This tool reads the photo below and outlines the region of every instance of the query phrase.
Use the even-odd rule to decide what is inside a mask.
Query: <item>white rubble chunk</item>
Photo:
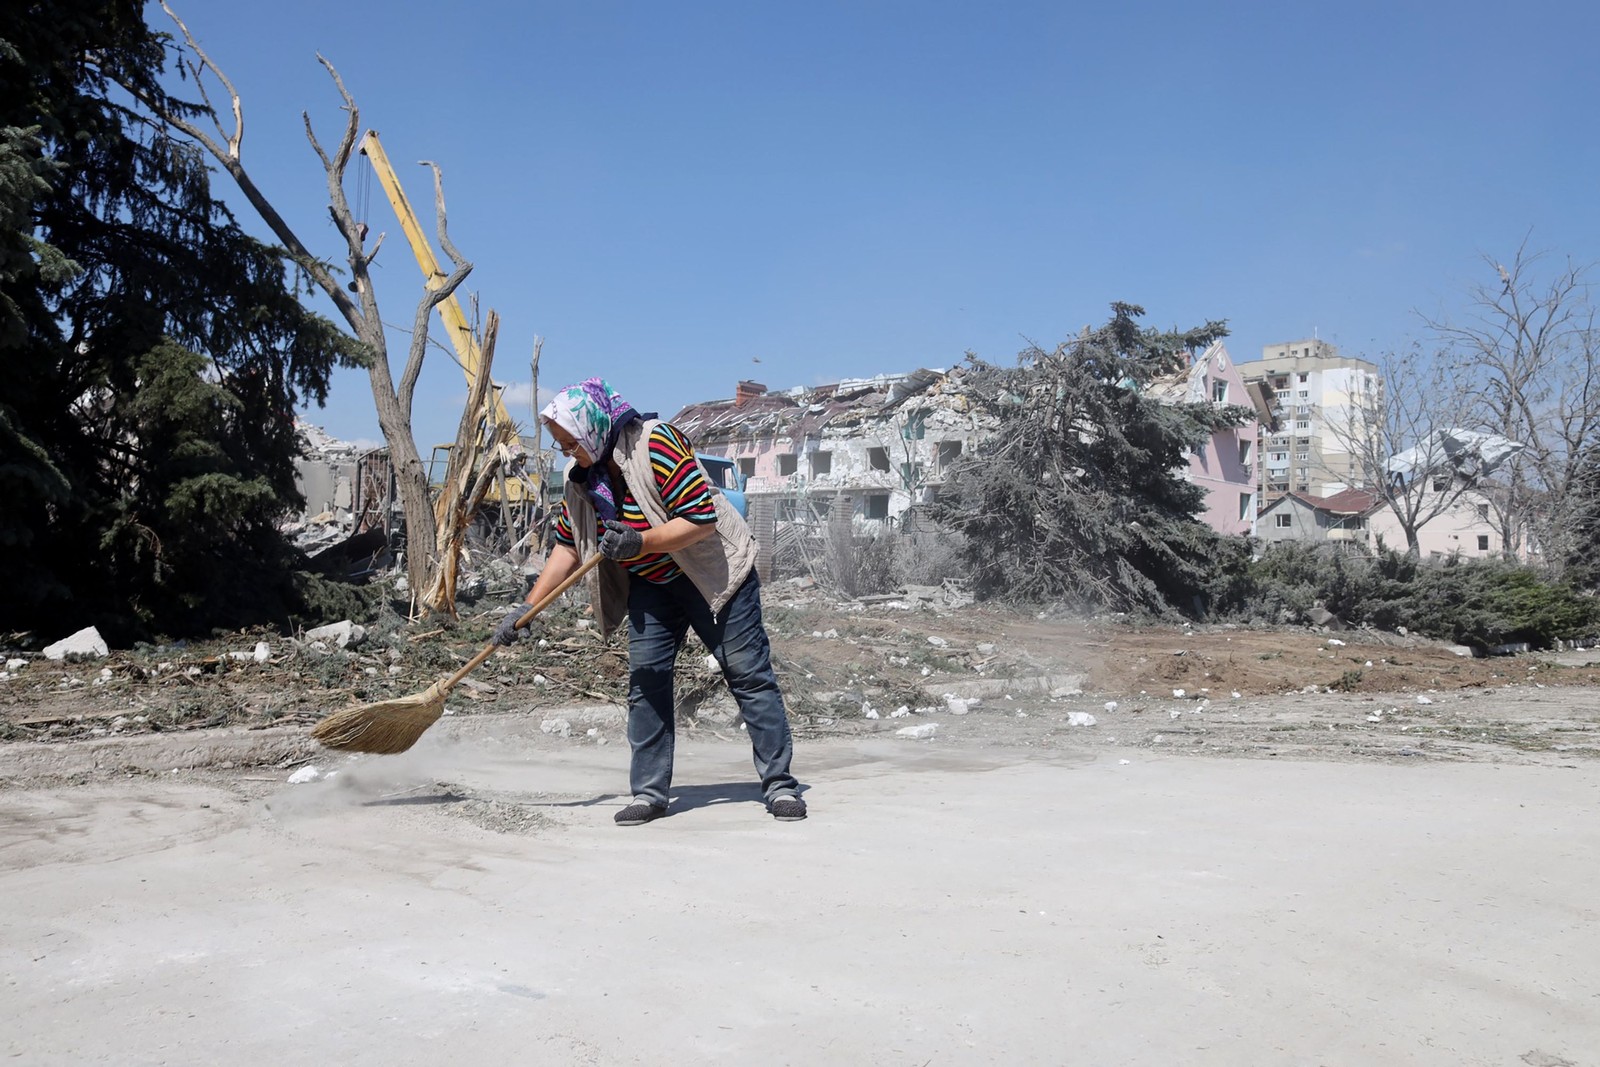
[[[930,739],[934,737],[939,727],[934,722],[912,726],[904,727],[896,731],[896,736],[911,739]]]
[[[540,727],[542,732],[559,736],[564,738],[570,736],[572,727],[568,720],[560,718],[543,720]]]
[[[1068,713],[1067,719],[1070,726],[1081,726],[1085,727],[1097,725],[1097,719],[1092,713],[1075,711]]]
[[[1242,694],[1238,691],[1231,691],[1231,699],[1240,699]]]
[[[306,784],[315,781],[322,776],[318,768],[312,765],[306,765],[293,772],[288,779],[288,784]]]
[[[929,635],[926,639],[928,644],[939,648],[947,647],[949,643],[948,640],[937,635]]]
[[[14,673],[20,671],[23,667],[27,666],[28,660],[21,658],[11,658],[6,661],[5,671]]]
[[[1186,691],[1181,688],[1174,688],[1172,692],[1173,697],[1181,699],[1186,697]]]
[[[709,673],[721,673],[721,668],[720,664],[714,655],[707,654],[703,660],[703,667]]]
[[[263,663],[267,662],[271,655],[271,646],[266,642],[263,641],[256,644],[252,654],[253,659],[257,663]]]
[[[890,718],[896,718],[907,717],[911,714],[911,710],[907,705],[902,705],[890,713]]]
[[[880,718],[879,712],[868,702],[863,702],[862,707],[862,713],[865,718],[871,720],[875,720]]]
[[[996,651],[996,647],[993,643],[983,642],[976,645],[976,650],[982,655],[992,655]]]
[[[1118,702],[1114,700],[1108,701],[1104,704],[1104,710],[1108,713],[1115,712],[1118,706]]]
[[[96,628],[92,626],[78,631],[46,647],[42,653],[49,659],[59,661],[70,655],[80,655],[98,657],[103,657],[109,654],[108,647]]]
[[[1347,646],[1345,641],[1329,637],[1326,642],[1329,646],[1342,647]]]
[[[959,698],[946,693],[943,698],[945,702],[946,709],[953,715],[966,715],[970,709],[972,702],[966,699]]]
[[[1420,705],[1428,705],[1433,703],[1433,700],[1429,697],[1425,695],[1418,695],[1415,702]]]
[[[328,641],[342,649],[359,644],[365,639],[365,628],[347,619],[338,622],[315,628],[306,632],[305,637],[311,641]]]

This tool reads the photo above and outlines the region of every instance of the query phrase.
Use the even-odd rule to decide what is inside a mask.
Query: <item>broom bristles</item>
[[[437,682],[421,693],[406,697],[357,706],[332,713],[312,728],[312,737],[328,748],[378,754],[393,754],[406,751],[441,717],[444,708],[445,694]]]

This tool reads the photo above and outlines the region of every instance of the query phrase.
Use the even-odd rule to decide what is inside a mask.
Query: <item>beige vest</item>
[[[670,553],[673,559],[708,602],[714,615],[719,614],[753,569],[758,547],[744,520],[716,487],[702,466],[701,470],[715,502],[717,534]],[[636,421],[622,431],[613,454],[635,499],[652,527],[658,527],[671,519],[652,471],[647,439],[660,420]],[[590,593],[603,634],[608,635],[626,619],[629,574],[622,565],[606,559],[588,577]],[[598,551],[596,513],[584,487],[567,478],[564,497],[581,563]]]

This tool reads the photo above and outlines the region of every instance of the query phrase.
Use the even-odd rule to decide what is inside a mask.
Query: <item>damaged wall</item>
[[[757,383],[741,382],[734,399],[691,405],[672,419],[703,451],[735,459],[752,500],[773,497],[776,520],[825,521],[829,515],[848,514],[855,525],[899,522],[909,508],[933,499],[952,460],[973,448],[984,433],[960,388],[959,372],[921,369],[907,374],[882,376],[772,394]]]

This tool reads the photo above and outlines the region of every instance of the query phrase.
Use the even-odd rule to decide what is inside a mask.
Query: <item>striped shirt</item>
[[[651,466],[656,486],[670,516],[684,518],[698,525],[716,522],[715,500],[694,459],[692,445],[680,430],[662,421],[650,434],[648,445]],[[668,553],[651,553],[621,564],[631,573],[656,583],[667,583],[683,573]],[[618,505],[618,519],[624,524],[642,532],[651,528],[631,489],[624,484],[613,486],[622,490]],[[576,547],[567,507],[564,500],[554,528],[555,542],[571,547]],[[601,525],[596,533],[603,536],[604,530]]]

